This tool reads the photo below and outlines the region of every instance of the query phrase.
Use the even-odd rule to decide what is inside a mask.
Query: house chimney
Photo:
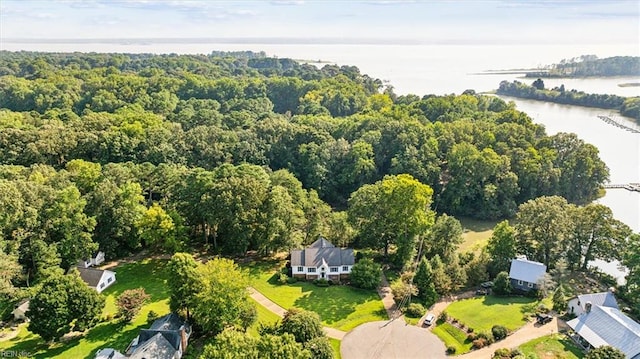
[[[585,304],[585,309],[586,313],[587,313],[591,312],[592,306],[592,302],[588,301]]]

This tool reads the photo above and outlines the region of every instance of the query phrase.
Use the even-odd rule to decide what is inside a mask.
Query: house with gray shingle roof
[[[85,268],[81,266],[76,268],[78,271],[81,279],[90,287],[95,289],[99,293],[115,283],[116,279],[116,273],[112,271],[108,270],[103,270],[91,268]]]
[[[572,338],[578,343],[588,350],[590,349],[608,345],[620,350],[630,359],[640,359],[640,324],[630,318],[616,308],[598,305],[586,305],[584,313],[566,323],[572,329],[573,333]]]
[[[307,280],[322,279],[332,280],[338,282],[342,280],[348,279],[351,269],[355,262],[353,249],[345,248],[337,248],[331,242],[320,236],[319,239],[306,248],[299,250],[292,250],[290,263],[293,277]]]
[[[608,292],[585,294],[579,295],[570,299],[568,302],[568,312],[578,316],[585,312],[588,305],[593,306],[601,306],[619,309],[617,301],[614,295],[611,291],[606,291]]]
[[[510,281],[512,288],[522,291],[529,291],[537,289],[537,282],[546,272],[546,266],[541,263],[527,260],[525,256],[521,256],[512,260],[511,263],[509,275]]]
[[[130,344],[126,351],[130,359],[180,359],[186,349],[191,332],[191,326],[174,313],[171,313],[156,320],[149,329],[142,329],[139,334]]]

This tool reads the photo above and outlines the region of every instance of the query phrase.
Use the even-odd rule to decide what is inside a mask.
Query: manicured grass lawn
[[[249,334],[253,335],[257,337],[259,336],[258,329],[260,323],[267,324],[272,324],[280,320],[280,317],[263,306],[251,298],[248,298],[256,305],[258,317],[256,321],[248,330]]]
[[[294,307],[316,312],[320,317],[324,325],[344,331],[348,331],[363,323],[388,319],[380,298],[374,290],[362,290],[348,286],[338,285],[327,287],[318,287],[312,283],[304,282],[281,285],[276,282],[276,273],[280,267],[281,262],[264,262],[247,265],[251,279],[251,285],[269,299],[286,309]]]
[[[494,221],[472,219],[470,218],[459,218],[464,230],[463,237],[463,241],[458,248],[458,252],[478,251],[486,245],[493,232],[496,222]]]
[[[535,299],[523,297],[499,297],[487,296],[479,297],[457,301],[448,306],[446,310],[450,317],[457,319],[467,327],[471,327],[477,332],[489,332],[493,325],[504,325],[508,330],[512,331],[522,326],[526,323],[525,317],[534,311],[539,302]]]
[[[466,353],[470,351],[472,347],[472,342],[467,339],[467,334],[462,331],[456,327],[448,323],[441,323],[431,330],[432,332],[441,339],[444,343],[446,347],[456,347],[456,354],[461,354]]]
[[[334,355],[334,359],[341,359],[340,347],[341,341],[336,339],[330,338],[329,339],[330,343],[333,349]]]
[[[546,359],[547,358],[570,359],[577,359],[585,357],[583,353],[567,336],[556,334],[552,335],[546,336],[534,339],[520,346],[519,348],[526,357]]]
[[[94,358],[97,350],[104,347],[111,347],[123,352],[133,338],[137,336],[140,329],[147,327],[147,316],[150,310],[162,315],[169,313],[168,298],[168,292],[165,283],[166,276],[164,269],[167,261],[161,260],[145,260],[135,263],[125,264],[115,269],[117,280],[115,284],[103,292],[106,297],[106,304],[103,316],[112,315],[116,313],[115,299],[123,290],[143,287],[151,298],[141,311],[131,323],[120,323],[114,320],[102,322],[90,330],[82,337],[75,338],[65,342],[48,345],[39,336],[27,331],[27,325],[21,326],[19,335],[11,340],[0,342],[0,349],[29,352],[37,358]]]

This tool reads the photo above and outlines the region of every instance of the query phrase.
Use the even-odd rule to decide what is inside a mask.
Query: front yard
[[[520,346],[519,348],[526,357],[545,359],[549,358],[560,359],[579,359],[584,357],[583,352],[575,345],[571,339],[564,335],[558,334],[553,334],[532,340]]]
[[[277,278],[282,262],[262,262],[247,265],[251,279],[251,285],[257,290],[272,301],[286,309],[294,307],[314,312],[319,315],[324,325],[344,331],[348,331],[363,323],[388,319],[381,300],[374,290],[363,290],[344,285],[337,285],[326,287],[319,287],[311,283],[302,281],[291,284],[277,284]]]
[[[510,331],[516,330],[522,326],[527,322],[527,317],[535,312],[535,310],[541,302],[533,298],[521,297],[500,297],[490,295],[473,298],[460,300],[453,303],[447,307],[446,311],[451,318],[455,318],[458,322],[469,328],[473,328],[475,332],[490,332],[493,325],[501,325],[505,327]]]
[[[123,352],[132,339],[136,337],[141,329],[147,327],[147,314],[152,310],[158,314],[163,315],[169,313],[168,300],[168,293],[164,281],[166,276],[164,270],[167,260],[144,260],[136,263],[125,264],[115,269],[117,278],[117,282],[102,293],[106,296],[106,303],[103,315],[105,321],[88,331],[84,336],[76,337],[49,345],[38,336],[28,331],[26,324],[21,325],[19,334],[15,338],[0,342],[0,350],[23,352],[27,352],[36,358],[93,358],[97,350],[104,347],[111,347]],[[121,323],[110,318],[116,313],[115,299],[123,290],[143,287],[151,298],[141,311],[131,323]]]

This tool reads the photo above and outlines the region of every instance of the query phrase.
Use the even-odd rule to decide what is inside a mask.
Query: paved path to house
[[[381,279],[381,286],[377,288],[377,292],[380,297],[389,318],[393,319],[396,314],[397,308],[395,301],[394,301],[389,282],[383,272],[382,274]]]
[[[254,287],[249,287],[250,296],[256,301],[263,306],[280,317],[283,317],[287,310],[273,302],[258,291]],[[324,327],[325,332],[326,332],[328,337],[340,340],[344,338],[347,333],[343,331],[336,329],[328,327]]]
[[[554,333],[558,333],[559,324],[558,319],[554,317],[553,321],[543,325],[539,325],[534,322],[530,322],[503,340],[495,343],[487,347],[464,354],[456,357],[462,359],[482,359],[491,358],[496,349],[503,348],[507,348],[509,349],[517,347],[533,339]]]

